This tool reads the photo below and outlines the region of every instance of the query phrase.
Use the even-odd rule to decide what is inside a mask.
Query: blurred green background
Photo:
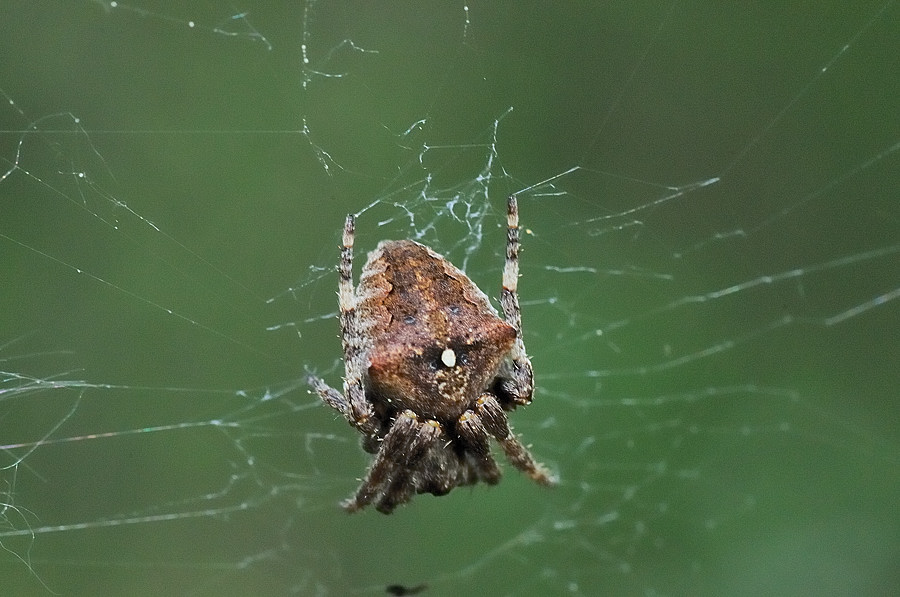
[[[897,75],[900,9],[895,1],[725,7],[715,3],[228,3],[12,2],[0,8],[0,247],[3,281],[0,302],[0,593],[22,595],[310,595],[385,594],[388,586],[424,587],[424,595],[890,595],[900,583],[900,429],[897,356],[900,283],[900,92]],[[420,497],[391,516],[343,513],[336,504],[354,490],[368,463],[351,428],[307,394],[302,377],[311,370],[340,385],[334,268],[344,214],[358,213],[357,262],[382,238],[416,238],[446,255],[492,296],[498,295],[503,252],[504,198],[518,191],[524,236],[520,287],[527,347],[537,370],[536,402],[511,417],[517,431],[562,478],[556,489],[537,488],[509,467],[501,484]]]

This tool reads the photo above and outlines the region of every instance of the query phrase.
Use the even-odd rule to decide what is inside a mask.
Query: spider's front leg
[[[478,477],[491,485],[498,483],[501,477],[501,473],[490,451],[489,441],[490,435],[480,415],[471,410],[467,410],[459,417],[456,428],[458,434],[465,444],[467,449],[472,455],[477,467]]]
[[[390,430],[384,438],[379,451],[364,480],[353,497],[342,503],[343,507],[352,512],[360,509],[375,501],[376,507],[382,513],[390,513],[396,506],[409,500],[416,492],[414,475],[415,467],[430,448],[440,439],[442,432],[440,425],[434,420],[421,421],[413,411],[406,410],[399,413]]]
[[[503,274],[502,290],[500,300],[505,320],[515,328],[517,336],[509,355],[513,365],[508,372],[510,379],[501,379],[496,390],[505,407],[511,410],[520,405],[526,405],[531,402],[534,386],[532,365],[526,354],[523,338],[520,307],[517,292],[519,269],[518,257],[519,251],[519,235],[517,199],[515,195],[510,195],[507,202],[507,234],[506,259]]]

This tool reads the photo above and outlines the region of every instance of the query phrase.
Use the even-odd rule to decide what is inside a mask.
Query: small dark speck
[[[460,307],[457,305],[450,305],[448,308],[449,311],[454,314],[458,314],[460,311]]]
[[[386,586],[386,593],[400,597],[411,595],[415,595],[422,592],[427,588],[427,584],[421,584],[414,587],[407,587],[403,585],[395,584]]]
[[[415,324],[417,319],[413,316],[409,315],[404,318],[404,322],[409,325]]]

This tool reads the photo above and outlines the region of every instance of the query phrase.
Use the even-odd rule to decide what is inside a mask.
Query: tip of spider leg
[[[348,513],[355,513],[363,508],[358,504],[356,500],[352,498],[348,498],[340,502],[341,507]]]
[[[560,481],[559,473],[550,470],[543,466],[541,466],[534,474],[530,475],[534,481],[543,486],[550,487],[558,485]]]

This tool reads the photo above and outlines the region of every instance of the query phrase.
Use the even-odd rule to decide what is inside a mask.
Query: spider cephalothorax
[[[369,256],[355,290],[352,281],[352,259],[355,219],[347,216],[341,250],[339,293],[341,331],[345,365],[344,393],[336,391],[315,375],[308,380],[314,390],[363,434],[363,448],[377,455],[356,494],[343,503],[352,512],[373,502],[378,510],[387,514],[417,493],[445,494],[455,487],[479,482],[498,483],[501,473],[489,450],[489,437],[496,438],[511,463],[542,485],[553,485],[554,479],[510,430],[505,412],[530,403],[533,391],[533,369],[525,353],[517,293],[518,263],[518,213],[515,195],[508,199],[507,247],[501,298],[504,319],[500,318],[484,293],[460,270],[426,246],[412,241],[382,241]]]

